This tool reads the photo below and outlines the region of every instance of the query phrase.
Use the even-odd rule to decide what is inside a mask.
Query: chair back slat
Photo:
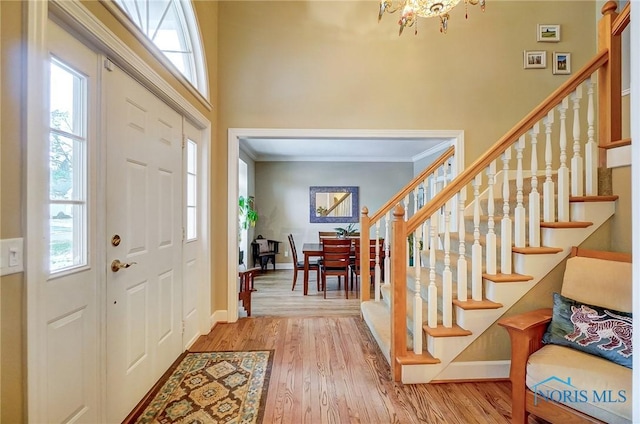
[[[290,234],[289,233],[288,238],[290,245],[292,256],[292,257],[294,264],[297,264],[298,261],[297,252],[294,239],[292,234]]]

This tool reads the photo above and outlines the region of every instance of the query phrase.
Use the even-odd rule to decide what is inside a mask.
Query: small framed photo
[[[552,69],[554,74],[571,74],[571,53],[553,52],[553,65]]]
[[[543,69],[547,67],[546,62],[546,51],[524,51],[524,69]]]
[[[560,25],[556,24],[537,24],[537,42],[560,42]]]

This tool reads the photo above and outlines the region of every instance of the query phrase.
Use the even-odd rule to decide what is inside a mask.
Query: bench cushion
[[[602,358],[566,347],[548,344],[530,356],[526,371],[526,385],[536,396],[537,402],[546,402],[545,397],[608,423],[631,423],[632,411],[632,370]]]
[[[561,292],[563,296],[585,303],[613,309],[619,311],[632,312],[632,264],[628,262],[622,262],[593,258],[576,256],[567,260]]]

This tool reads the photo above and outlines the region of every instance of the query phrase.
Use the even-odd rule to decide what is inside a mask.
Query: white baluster
[[[582,86],[578,86],[571,95],[571,99],[573,103],[574,116],[573,123],[573,156],[571,160],[571,196],[584,196],[584,190],[583,179],[584,177],[584,169],[583,160],[581,156],[580,131],[580,118],[579,114],[580,108],[580,101],[582,98]]]
[[[457,297],[459,301],[467,301],[467,261],[465,256],[466,252],[465,237],[466,239],[465,219],[464,215],[466,199],[466,188],[464,188],[458,193],[459,213],[458,226],[459,248],[459,257],[457,263]]]
[[[494,190],[496,167],[495,161],[492,161],[490,165],[487,167],[488,185],[488,201],[487,206],[488,224],[488,228],[485,241],[486,245],[486,251],[485,255],[486,263],[486,270],[487,274],[495,275],[497,273],[496,240],[494,215],[495,211],[495,201]]]
[[[534,247],[540,247],[540,196],[537,188],[538,186],[538,170],[537,147],[537,139],[539,132],[539,124],[537,121],[530,132],[531,142],[531,190],[529,194],[529,246]]]
[[[594,84],[593,77],[588,77],[586,84],[587,86],[588,102],[587,121],[588,127],[587,133],[588,139],[585,149],[585,191],[587,196],[598,196],[598,162],[599,158],[598,151],[598,147],[594,139],[595,132],[594,127],[594,117],[595,113],[594,108]]]
[[[545,172],[546,178],[543,187],[543,220],[546,222],[555,222],[555,184],[552,178],[553,173],[552,164],[553,159],[552,138],[552,126],[554,122],[554,110],[552,109],[543,120],[543,123],[545,127],[546,140],[545,149]]]
[[[452,327],[453,312],[452,307],[452,273],[450,267],[450,231],[451,209],[451,200],[445,203],[445,207],[444,218],[445,222],[444,227],[444,260],[442,304],[443,326],[448,328]]]
[[[380,256],[379,254],[380,248],[379,244],[380,232],[380,228],[381,220],[376,221],[376,229],[375,233],[376,247],[375,268],[374,275],[375,301],[380,301],[381,279]]]
[[[480,197],[479,188],[482,182],[482,175],[480,172],[475,178],[472,183],[474,191],[474,243],[472,247],[472,299],[476,301],[481,301],[483,296],[482,269],[482,246],[480,243],[480,232],[479,228],[480,222]]]
[[[417,213],[418,209],[418,198],[419,186],[415,186],[417,187],[413,190],[413,197],[414,211],[414,215]]]
[[[429,262],[430,273],[429,273],[428,302],[428,326],[431,328],[437,328],[437,287],[435,281],[436,277],[435,266],[435,249],[437,237],[438,219],[438,211],[430,217],[430,238],[431,240]]]
[[[390,218],[390,210],[385,215],[385,229],[384,246],[385,252],[384,273],[385,271],[384,280],[384,284],[390,284],[391,266],[390,254],[389,250],[390,246],[389,233],[391,223]],[[376,301],[380,300],[376,296]]]
[[[413,303],[413,339],[414,353],[419,354],[422,352],[422,336],[423,332],[422,327],[423,323],[422,310],[421,285],[421,268],[420,255],[419,252],[414,255],[415,275],[415,279]],[[422,227],[418,226],[414,234],[415,245],[414,249],[414,253],[418,251],[418,247],[422,239]]]
[[[569,102],[568,98],[565,98],[558,107],[560,122],[560,137],[559,141],[560,147],[560,167],[558,171],[558,189],[557,193],[558,209],[558,222],[569,222],[570,218],[569,209],[569,170],[567,166],[567,155],[566,151],[567,145],[566,120],[566,112],[569,106]]]
[[[514,243],[516,247],[526,247],[526,231],[525,214],[526,214],[523,202],[524,201],[523,190],[523,167],[522,162],[523,154],[523,150],[525,146],[525,137],[523,134],[515,144],[517,164],[516,177],[516,199],[517,203],[515,208],[514,215],[515,222],[514,227]]]
[[[404,215],[405,223],[408,219],[408,214],[409,206],[410,194],[409,194],[405,196],[404,201],[404,209],[405,213]],[[405,239],[406,244],[406,248],[407,258],[405,258],[407,264],[411,263],[410,262],[409,256],[410,248],[410,244],[411,242],[409,238]]]
[[[503,186],[502,190],[503,202],[503,215],[501,223],[501,274],[512,274],[512,222],[510,218],[510,191],[509,168],[509,162],[511,158],[511,147],[508,147],[502,155],[503,169]]]

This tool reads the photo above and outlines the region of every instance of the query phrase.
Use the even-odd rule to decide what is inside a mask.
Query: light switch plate
[[[23,272],[24,269],[23,264],[23,247],[24,245],[23,238],[16,238],[12,239],[4,239],[0,240],[0,276]]]

